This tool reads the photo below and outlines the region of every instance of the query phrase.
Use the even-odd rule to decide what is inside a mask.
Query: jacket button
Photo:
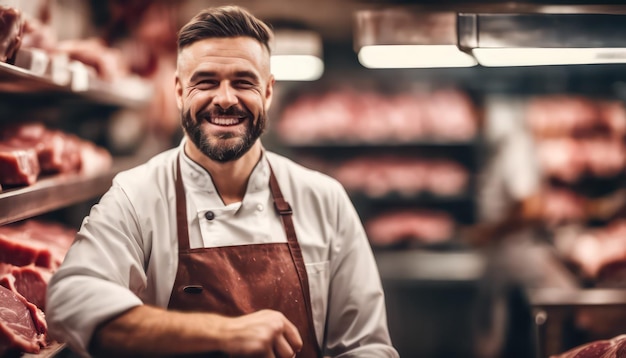
[[[211,211],[207,211],[205,214],[205,218],[208,220],[213,220],[215,218],[215,214]]]

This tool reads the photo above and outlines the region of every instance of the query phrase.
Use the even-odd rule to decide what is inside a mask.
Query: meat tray
[[[22,355],[22,358],[45,358],[60,357],[64,356],[65,348],[66,348],[65,344],[61,343],[53,342],[47,347],[41,350],[39,354],[29,354],[27,353]]]

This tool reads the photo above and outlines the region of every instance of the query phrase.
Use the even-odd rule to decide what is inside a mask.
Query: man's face
[[[246,153],[262,134],[266,126],[267,112],[271,103],[274,79],[270,73],[269,54],[266,48],[256,40],[248,37],[237,37],[233,38],[211,38],[198,41],[183,49],[179,54],[176,79],[176,94],[178,106],[181,112],[183,126],[190,139],[200,151],[213,160],[221,162],[236,160]]]

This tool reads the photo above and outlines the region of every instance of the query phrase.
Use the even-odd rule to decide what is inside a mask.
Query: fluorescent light
[[[277,81],[313,81],[318,79],[322,76],[324,69],[324,64],[322,58],[322,41],[321,37],[318,33],[308,30],[278,29],[275,32],[274,42],[271,45],[272,49],[271,64],[271,70],[274,76]]]
[[[271,55],[271,70],[277,81],[313,81],[319,79],[323,73],[324,69],[324,62],[318,57],[310,55]]]
[[[360,10],[355,13],[354,48],[358,55],[359,63],[368,68],[426,68],[469,67],[474,66],[478,63],[472,56],[458,48],[457,21],[457,13],[448,11],[442,12],[424,12],[414,11],[404,8],[377,10]]]
[[[364,66],[368,68],[424,68],[447,67],[468,67],[475,66],[477,63],[473,57],[459,50],[456,45],[372,45],[370,46],[364,46],[360,49],[358,54],[359,62]]]
[[[459,48],[472,53],[481,65],[493,67],[514,66],[567,65],[622,63],[626,63],[626,38],[622,35],[626,29],[626,14],[573,14],[569,13],[479,14],[462,13],[458,15],[459,37]]]
[[[476,48],[471,51],[481,65],[489,67],[516,66],[557,65],[565,65],[613,63],[622,63],[626,62],[626,48]]]

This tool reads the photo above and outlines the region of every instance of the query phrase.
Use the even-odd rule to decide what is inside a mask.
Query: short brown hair
[[[273,33],[270,27],[243,8],[236,6],[223,6],[204,9],[180,29],[178,36],[178,51],[200,40],[208,38],[223,38],[244,36],[254,38],[266,47],[270,52],[270,47],[269,43],[273,37]]]

